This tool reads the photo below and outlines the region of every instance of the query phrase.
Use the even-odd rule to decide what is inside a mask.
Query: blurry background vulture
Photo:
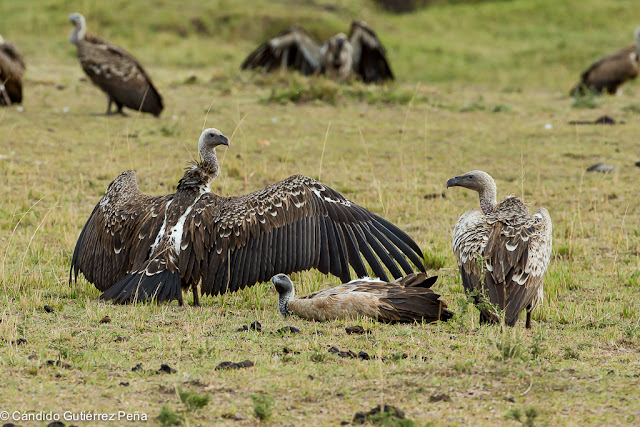
[[[393,323],[434,322],[438,320],[448,321],[454,314],[447,309],[447,304],[439,300],[440,296],[431,290],[431,286],[436,282],[438,276],[428,277],[423,273],[414,273],[390,283],[377,279],[366,277],[354,280],[344,284],[321,290],[296,299],[293,281],[285,274],[279,274],[273,277],[272,281],[279,295],[278,310],[285,317],[294,314],[307,320],[326,321],[341,319],[352,319],[360,317],[369,317],[382,322]]]
[[[24,60],[16,48],[14,44],[5,41],[0,34],[0,105],[8,105],[22,103],[22,78],[26,68]]]
[[[135,172],[129,170],[122,173],[111,183],[96,206],[80,234],[72,257],[70,281],[80,272],[103,293],[102,298],[121,303],[145,300],[170,301],[175,299],[182,303],[182,290],[191,288],[197,305],[199,284],[202,294],[217,294],[234,291],[268,280],[277,273],[288,273],[316,268],[323,273],[331,273],[346,282],[351,280],[350,266],[359,277],[369,275],[363,257],[375,275],[388,282],[386,269],[396,278],[413,272],[409,259],[420,271],[424,271],[422,251],[414,241],[394,225],[350,201],[332,189],[309,177],[295,175],[247,195],[236,197],[223,197],[210,192],[209,184],[218,176],[219,166],[215,149],[219,145],[228,145],[228,139],[216,129],[206,129],[200,137],[198,145],[202,161],[192,164],[179,182],[175,193],[163,196],[147,196],[138,189]]]
[[[595,92],[599,94],[606,90],[610,94],[615,94],[621,85],[627,81],[637,77],[639,70],[640,48],[640,26],[634,32],[635,43],[619,51],[604,57],[595,62],[585,71],[581,74],[581,81],[569,92],[573,96],[579,96],[591,91]]]
[[[531,313],[543,300],[543,278],[550,260],[552,245],[552,225],[548,211],[541,207],[534,215],[530,215],[522,200],[516,197],[509,197],[498,204],[496,185],[491,176],[481,171],[472,171],[448,180],[447,187],[459,186],[478,191],[481,210],[475,209],[465,212],[458,220],[453,231],[453,251],[457,258],[464,288],[468,293],[472,293],[481,313],[480,323],[499,322],[501,313],[489,306],[494,305],[504,311],[505,325],[514,326],[521,311],[527,308],[526,327],[531,328]]]
[[[113,45],[92,35],[86,33],[86,27],[85,18],[80,13],[73,13],[68,17],[74,27],[69,37],[70,42],[76,46],[78,58],[83,69],[93,83],[102,89],[108,95],[108,105],[106,114],[111,114],[111,106],[114,102],[117,108],[116,113],[123,114],[122,108],[125,106],[131,109],[148,113],[158,116],[163,111],[163,102],[151,79],[142,66],[133,56],[123,49]]]
[[[293,69],[301,72],[306,75],[317,73],[324,74],[337,79],[344,79],[355,73],[366,83],[373,83],[388,80],[393,80],[394,76],[387,60],[385,50],[374,31],[361,21],[353,20],[348,38],[343,32],[338,34],[321,44],[317,43],[302,27],[294,26],[281,32],[261,45],[249,55],[241,65],[241,69],[261,69],[268,73],[278,70]]]

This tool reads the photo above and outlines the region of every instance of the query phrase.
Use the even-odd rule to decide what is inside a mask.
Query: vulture
[[[74,27],[69,37],[70,42],[76,46],[78,58],[83,69],[93,83],[106,93],[108,97],[107,115],[111,114],[112,103],[117,107],[116,114],[125,115],[121,109],[125,106],[134,110],[152,114],[157,117],[164,109],[162,98],[154,86],[150,77],[136,58],[126,51],[86,32],[86,25],[84,16],[78,13],[73,13],[68,17]]]
[[[571,90],[570,95],[575,96],[583,95],[588,91],[592,91],[599,94],[605,90],[610,94],[616,94],[620,86],[629,80],[636,78],[639,72],[640,50],[640,26],[634,32],[635,43],[619,51],[604,57],[592,64],[587,70],[582,73],[580,82]]]
[[[409,260],[421,271],[425,271],[420,247],[405,233],[391,223],[348,200],[336,191],[309,177],[295,175],[244,196],[224,197],[211,193],[210,184],[218,176],[220,168],[215,147],[229,144],[228,139],[213,127],[202,132],[197,146],[202,160],[189,165],[179,182],[175,193],[162,196],[147,196],[138,189],[135,171],[123,171],[108,187],[81,231],[72,257],[69,281],[76,280],[80,272],[103,293],[100,298],[118,303],[153,300],[158,302],[176,300],[182,305],[182,291],[192,289],[195,305],[199,303],[198,284],[203,295],[212,295],[235,291],[268,280],[279,272],[289,273],[315,268],[324,273],[331,273],[345,282],[351,280],[350,266],[359,277],[369,274],[362,256],[375,275],[387,280],[386,269],[394,278],[414,272]]]
[[[501,320],[495,306],[504,312],[505,325],[514,326],[521,311],[526,308],[526,328],[531,328],[531,312],[543,301],[543,277],[550,261],[552,245],[552,225],[548,210],[541,208],[532,216],[521,199],[511,196],[500,202],[496,201],[497,191],[496,184],[489,174],[476,170],[447,180],[447,188],[455,186],[465,187],[478,192],[481,210],[473,209],[466,212],[459,218],[453,230],[453,251],[457,260],[465,290],[473,296],[480,311],[480,323],[494,323]]]
[[[23,57],[20,54],[14,44],[7,42],[0,35],[0,105],[5,105],[18,104],[22,102],[22,77],[25,73],[26,67]]]
[[[326,321],[367,317],[388,323],[404,323],[423,322],[430,323],[439,320],[448,321],[453,315],[444,302],[439,300],[440,296],[430,289],[438,277],[428,277],[423,273],[414,273],[390,283],[379,279],[366,277],[333,287],[315,292],[295,300],[294,284],[286,274],[277,274],[271,279],[279,295],[278,310],[285,318],[292,314],[307,320]]]
[[[326,74],[330,77],[339,80],[345,79],[353,74],[357,74],[365,83],[373,83],[395,79],[387,60],[385,49],[378,38],[375,32],[362,21],[353,20],[348,38],[344,33],[339,33],[321,44],[317,43],[304,29],[298,26],[294,26],[281,32],[261,45],[250,54],[241,65],[241,69],[261,69],[266,72],[270,72],[278,70],[293,69],[307,75],[316,74]]]

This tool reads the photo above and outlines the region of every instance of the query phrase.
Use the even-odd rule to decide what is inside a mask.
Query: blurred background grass
[[[494,89],[504,89],[545,87],[565,92],[577,79],[581,70],[598,57],[632,43],[632,34],[639,22],[640,2],[633,0],[587,0],[451,1],[443,0],[431,2],[431,6],[420,8],[413,13],[395,14],[386,12],[373,1],[344,0],[340,1],[250,0],[239,2],[228,0],[199,1],[145,0],[139,1],[117,0],[111,1],[32,0],[0,2],[1,30],[5,38],[16,42],[32,64],[44,64],[67,61],[76,51],[66,40],[71,27],[67,20],[69,12],[82,12],[87,20],[88,30],[112,42],[126,47],[151,69],[155,66],[223,69],[227,75],[234,75],[244,57],[261,42],[292,24],[302,25],[320,41],[340,31],[347,32],[352,19],[364,19],[375,29],[388,50],[391,63],[399,81],[434,83],[459,82],[482,84]]]

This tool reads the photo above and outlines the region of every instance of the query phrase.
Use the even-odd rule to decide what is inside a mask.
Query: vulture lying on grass
[[[83,69],[93,83],[105,92],[108,97],[107,115],[111,114],[111,107],[114,102],[117,108],[115,113],[124,115],[122,110],[123,106],[139,111],[152,114],[157,117],[163,110],[163,102],[151,79],[142,66],[132,55],[123,49],[113,45],[92,35],[86,33],[86,27],[85,18],[80,13],[74,13],[68,16],[74,27],[69,37],[70,42],[77,47],[78,58]]]
[[[322,44],[318,44],[302,27],[294,26],[281,32],[260,46],[249,55],[241,65],[241,69],[262,69],[266,72],[270,72],[290,68],[301,72],[307,76],[315,73],[326,74],[333,78],[344,79],[356,73],[366,84],[395,79],[386,57],[386,52],[374,31],[361,21],[353,20],[349,37],[342,33],[337,34]]]
[[[24,60],[16,48],[14,44],[7,42],[0,35],[0,105],[5,105],[18,104],[22,102],[22,78],[25,72],[26,68]]]
[[[198,305],[198,283],[203,294],[217,294],[235,291],[269,279],[278,272],[288,273],[316,268],[323,273],[330,273],[346,281],[351,280],[350,265],[359,277],[367,275],[363,255],[374,274],[386,280],[385,266],[394,278],[414,272],[406,257],[420,270],[424,271],[422,251],[414,241],[394,225],[350,201],[332,189],[311,178],[295,175],[257,191],[240,197],[224,197],[211,193],[209,185],[220,173],[215,147],[228,144],[228,139],[216,129],[207,129],[201,134],[198,145],[202,161],[192,164],[179,182],[175,193],[163,196],[149,196],[139,192],[134,171],[124,171],[111,183],[91,214],[78,239],[71,262],[70,281],[80,272],[103,293],[102,298],[122,303],[155,299],[159,302],[177,300],[182,304],[182,290],[190,288]]]
[[[516,197],[509,197],[498,204],[496,200],[497,192],[495,183],[491,176],[481,171],[473,171],[447,180],[447,187],[458,186],[478,191],[481,210],[469,210],[460,217],[453,230],[453,250],[457,259],[465,290],[473,295],[480,311],[480,323],[498,322],[501,315],[492,305],[504,311],[505,325],[514,326],[521,311],[527,308],[526,328],[531,328],[531,313],[543,300],[543,277],[550,260],[552,244],[552,224],[548,211],[541,207],[534,215],[530,215],[523,201]]]
[[[278,309],[284,317],[294,314],[307,320],[324,321],[362,317],[369,317],[383,322],[394,323],[398,322],[409,323],[423,321],[429,323],[439,320],[447,321],[453,316],[444,302],[439,300],[440,296],[430,289],[437,279],[437,276],[428,278],[424,273],[414,273],[390,283],[377,279],[364,278],[353,280],[348,283],[315,292],[306,296],[295,299],[294,284],[286,274],[279,274],[273,277],[272,281],[279,295]]]
[[[620,86],[627,81],[636,78],[639,71],[640,49],[640,27],[635,30],[634,35],[635,43],[619,51],[604,57],[595,62],[585,71],[581,74],[581,82],[576,85],[569,93],[573,96],[583,95],[589,91],[595,92],[599,94],[605,89],[609,94],[616,94]]]

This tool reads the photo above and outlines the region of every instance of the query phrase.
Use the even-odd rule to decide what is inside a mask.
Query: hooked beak
[[[447,181],[447,188],[454,187],[452,186],[457,186],[459,183],[459,177],[455,177],[450,179]]]
[[[229,146],[229,140],[226,136],[222,135],[220,135],[220,140],[222,145]]]

